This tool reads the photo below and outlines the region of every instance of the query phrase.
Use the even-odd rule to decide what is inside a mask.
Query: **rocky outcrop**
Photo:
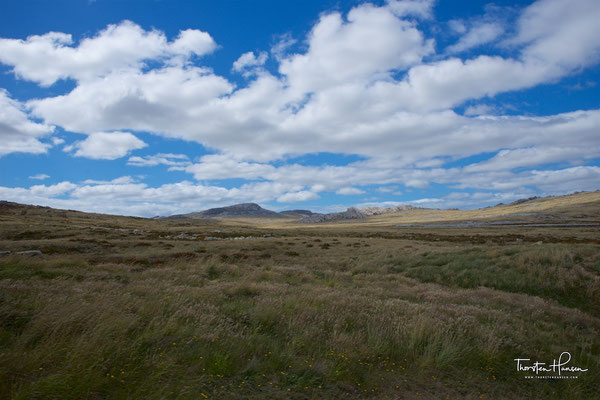
[[[530,202],[541,199],[541,198],[537,196],[532,196],[534,197],[519,199],[508,204],[511,205],[517,205]]]
[[[399,206],[383,208],[384,207],[370,207],[360,208],[360,212],[367,216],[384,214],[395,213],[408,210],[416,209],[419,207],[415,207],[408,205],[399,205]]]
[[[43,256],[43,255],[42,251],[38,250],[29,250],[25,251],[22,251],[14,253],[17,255],[23,255],[35,257],[38,256]]]
[[[358,209],[352,206],[343,212],[324,214],[312,214],[301,218],[300,222],[309,223],[315,223],[335,221],[356,219],[360,219],[375,215],[395,213],[408,210],[416,209],[419,208],[408,205],[400,205],[393,207],[386,208],[378,207],[369,207]]]
[[[367,216],[355,207],[351,207],[346,210],[347,211],[334,213],[324,214],[314,214],[304,217],[299,221],[306,223],[316,223],[336,221],[344,220],[357,219],[361,219]]]

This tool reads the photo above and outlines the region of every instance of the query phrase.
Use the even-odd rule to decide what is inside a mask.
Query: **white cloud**
[[[415,16],[425,18],[430,18],[432,15],[433,0],[387,0],[388,7],[394,14],[401,17],[406,16]]]
[[[256,67],[260,67],[264,65],[269,55],[265,52],[261,52],[258,57],[252,52],[248,52],[241,55],[233,64],[233,71],[240,72]]]
[[[423,63],[423,57],[433,51],[432,41],[426,39],[415,23],[400,18],[387,6],[362,5],[351,10],[346,19],[337,13],[323,15],[309,34],[306,52],[288,55],[280,59],[281,78],[263,72],[245,87],[237,89],[230,82],[207,69],[191,65],[167,65],[147,71],[132,69],[79,83],[73,91],[63,96],[30,101],[28,105],[35,116],[74,132],[89,133],[117,130],[145,131],[164,136],[199,142],[211,149],[249,161],[270,161],[287,155],[322,152],[357,154],[369,157],[401,156],[412,162],[491,151],[512,146],[514,124],[520,124],[516,119],[485,120],[458,116],[450,109],[467,101],[549,82],[569,72],[560,64],[536,62],[528,53],[532,44],[548,39],[541,34],[529,40],[518,57],[480,56],[467,60],[452,58]],[[480,113],[483,109],[467,108],[466,117]],[[407,71],[400,79],[392,79],[391,72]],[[536,125],[530,118],[520,125]],[[596,29],[588,27],[587,35],[593,35]],[[161,34],[142,31],[141,36]],[[205,171],[207,176],[218,175],[212,171]]]
[[[446,51],[451,54],[463,52],[479,46],[493,41],[503,34],[504,28],[500,23],[479,23],[470,28],[459,40],[458,42],[448,47]]]
[[[263,203],[280,197],[284,200],[294,198],[309,200],[318,195],[300,192],[297,186],[288,184],[269,182],[252,183],[229,189],[216,186],[195,184],[185,181],[163,185],[156,187],[150,187],[143,183],[137,183],[128,176],[106,182],[90,180],[77,185],[67,181],[51,186],[38,185],[27,188],[16,188],[0,187],[0,198],[23,203],[45,205],[58,208],[76,209],[91,212],[98,212],[125,215],[151,216],[158,215],[169,215],[189,212],[236,203],[251,202]],[[282,197],[288,193],[288,197]]]
[[[49,198],[58,196],[63,195],[74,190],[78,186],[70,182],[66,181],[65,182],[61,182],[54,185],[48,185],[50,186],[42,185],[37,185],[29,187],[29,191],[33,196],[44,197],[49,197]]]
[[[382,186],[377,188],[376,187],[376,191],[382,193],[392,193],[398,190],[398,186]]]
[[[243,162],[237,160],[229,156],[220,154],[214,155],[207,155],[200,158],[199,163],[190,166],[186,168],[187,172],[192,173],[197,180],[206,180],[236,178],[242,178],[252,180],[258,179],[264,177],[269,176],[277,170],[273,166],[266,164]]]
[[[29,179],[38,180],[44,180],[50,177],[49,175],[45,174],[38,174],[30,176],[29,175]]]
[[[463,114],[466,116],[483,115],[495,114],[497,112],[497,108],[496,107],[484,104],[480,104],[476,105],[470,106],[466,108]]]
[[[489,160],[469,165],[465,167],[465,171],[472,172],[494,171],[536,166],[545,164],[563,162],[574,162],[597,158],[600,154],[600,143],[596,146],[548,147],[544,146],[502,150]]]
[[[403,70],[420,62],[423,57],[433,52],[433,41],[424,39],[423,35],[412,22],[397,18],[388,7],[376,7],[366,4],[353,8],[348,14],[346,23],[338,12],[322,16],[309,35],[308,43],[309,49],[305,54],[297,54],[282,60],[278,71],[286,76],[288,83],[293,89],[304,93],[358,80],[370,80],[379,75],[386,75],[389,70]]]
[[[377,184],[381,185],[399,183],[410,187],[427,188],[433,183],[451,183],[470,182],[471,175],[483,171],[508,171],[514,168],[526,166],[530,167],[557,162],[570,162],[581,163],[596,157],[600,152],[596,131],[600,125],[600,111],[587,111],[562,114],[546,117],[507,117],[489,116],[477,118],[466,118],[453,114],[447,115],[448,121],[438,126],[442,132],[431,131],[431,135],[405,136],[396,133],[396,142],[391,141],[382,143],[375,141],[373,152],[379,151],[379,156],[341,166],[306,166],[295,164],[284,164],[276,167],[268,163],[242,161],[230,155],[219,154],[202,157],[199,162],[184,168],[198,180],[240,178],[252,180],[261,179],[277,182],[285,182],[306,187],[320,186],[320,191],[326,190],[335,191],[351,185],[359,186]],[[515,153],[509,157],[505,152],[501,152],[491,160],[463,168],[441,169],[445,162],[475,154],[493,152],[510,144],[517,149],[533,149]],[[383,155],[394,151],[400,153],[410,153],[413,157],[384,157]],[[411,126],[433,125],[430,120],[420,123],[418,119],[405,127],[408,132]],[[488,183],[494,178],[486,174]],[[441,153],[452,157],[438,157]]]
[[[271,54],[279,61],[285,57],[287,52],[290,47],[297,43],[297,40],[292,37],[289,33],[278,36],[276,42],[271,48]]]
[[[123,176],[109,181],[104,180],[100,180],[88,179],[83,181],[82,183],[86,185],[96,185],[117,184],[129,184],[136,183],[135,179],[129,176]]]
[[[10,98],[8,92],[0,87],[0,157],[14,152],[31,153],[37,154],[46,153],[50,145],[42,142],[39,139],[50,134],[54,131],[54,127],[44,124],[35,122],[30,119],[23,105],[19,102]]]
[[[188,29],[180,32],[180,33],[176,40],[167,46],[166,52],[178,56],[190,57],[192,55],[200,56],[211,53],[217,48],[216,44],[212,38],[208,33],[192,29]]]
[[[600,60],[600,45],[597,39],[600,35],[600,3],[595,0],[574,0],[570,1],[556,0],[539,0],[532,4],[524,11],[519,20],[519,30],[517,36],[508,43],[525,45],[524,58],[528,63],[548,63],[559,67],[564,71],[570,71],[574,69],[595,64]]]
[[[275,200],[281,203],[292,203],[318,199],[317,191],[323,191],[325,187],[303,189],[302,185],[286,182],[258,182],[246,184],[236,188],[227,188],[193,183],[185,181],[152,187],[126,176],[108,181],[87,180],[79,184],[64,182],[49,186],[37,185],[26,188],[14,188],[0,187],[0,198],[23,203],[46,205],[59,208],[79,209],[85,211],[145,216],[166,215],[196,211],[208,208],[244,202],[266,203]],[[443,183],[461,182],[454,186],[458,189],[476,188],[480,190],[472,194],[456,192],[440,198],[427,198],[404,202],[418,206],[441,208],[455,207],[470,208],[510,201],[540,193],[529,187],[536,187],[546,194],[561,194],[579,190],[596,190],[600,177],[600,167],[583,167],[579,166],[558,170],[537,170],[518,173],[506,172],[464,174],[458,169],[440,169],[421,171],[410,169],[403,170],[395,169],[394,174],[407,175],[403,180],[425,177],[433,181]],[[392,206],[399,202],[365,203],[358,206]],[[368,171],[364,171],[364,176],[373,175]],[[329,208],[346,208],[338,205]],[[397,182],[402,179],[390,179]]]
[[[529,64],[513,59],[507,59],[497,56],[479,56],[465,61],[456,58],[452,58],[429,64],[416,66],[409,71],[407,79],[398,83],[381,82],[376,86],[380,95],[387,94],[396,100],[403,108],[417,112],[446,109],[457,106],[470,99],[478,99],[486,96],[491,97],[499,93],[531,87],[545,81],[556,78],[560,74],[553,64]]]
[[[362,190],[357,188],[351,187],[344,187],[339,189],[334,193],[342,195],[358,195],[363,194],[366,192]]]
[[[590,191],[598,189],[598,182],[600,182],[600,167],[590,166],[579,166],[562,169],[550,170],[536,170],[524,171],[519,173],[505,172],[492,172],[473,174],[467,174],[460,177],[459,183],[453,186],[460,189],[471,188],[475,188],[499,191],[505,191],[528,187],[534,187],[542,191],[549,193],[556,193],[560,192],[564,193],[582,190],[586,190]]]
[[[158,153],[160,154],[146,156],[142,157],[138,156],[130,157],[127,162],[128,165],[136,166],[141,167],[148,167],[160,165],[165,165],[173,167],[179,167],[183,168],[191,164],[189,160],[188,156],[182,154],[162,153]]]
[[[167,59],[171,57],[187,58],[193,55],[201,55],[212,52],[217,46],[209,35],[204,32],[193,30],[182,31],[174,42],[168,43],[164,34],[156,30],[144,31],[141,27],[130,21],[124,21],[118,24],[112,24],[94,37],[83,39],[77,47],[72,47],[73,41],[71,34],[52,32],[42,35],[29,36],[26,40],[14,39],[0,39],[0,62],[13,66],[14,73],[21,78],[37,82],[47,87],[60,79],[72,78],[79,81],[102,77],[117,72],[137,70],[144,66],[144,61],[152,59]]]
[[[64,148],[65,152],[75,150],[74,156],[83,157],[93,159],[97,159],[112,160],[123,157],[133,150],[144,148],[147,144],[128,132],[99,132],[90,134],[85,140],[76,142]]]
[[[572,2],[541,0],[523,10],[514,38],[506,41],[513,56],[476,56],[467,60],[434,53],[434,40],[428,38],[414,18],[431,18],[432,1],[390,1],[380,8],[368,3],[353,8],[347,15],[331,12],[320,17],[306,39],[304,49],[292,52],[293,37],[286,35],[270,51],[279,65],[278,76],[259,68],[266,62],[266,53],[244,53],[234,64],[234,71],[260,70],[242,88],[200,65],[196,57],[213,51],[216,45],[207,33],[195,30],[183,31],[170,43],[161,31],[146,31],[130,21],[111,26],[74,46],[71,36],[55,32],[22,40],[0,39],[0,61],[11,66],[20,77],[47,85],[64,78],[76,79],[75,88],[64,95],[28,101],[26,108],[5,94],[0,100],[9,106],[0,108],[0,125],[7,119],[18,134],[0,136],[13,138],[1,144],[0,155],[20,148],[42,153],[48,146],[37,139],[52,132],[51,123],[73,132],[88,134],[88,138],[68,147],[79,156],[110,159],[126,156],[130,151],[144,147],[145,143],[126,131],[141,131],[165,137],[198,142],[214,153],[191,163],[185,156],[169,154],[129,157],[129,166],[163,165],[191,173],[197,181],[234,178],[267,181],[231,189],[182,183],[169,187],[182,198],[211,194],[222,201],[306,201],[325,191],[344,193],[363,185],[400,185],[424,189],[433,183],[480,190],[505,190],[521,194],[524,186],[547,188],[544,178],[554,182],[558,191],[572,186],[566,176],[584,187],[591,187],[596,171],[582,164],[597,157],[600,110],[579,111],[542,117],[493,115],[502,112],[485,98],[558,80],[598,61],[598,2],[580,0]],[[499,38],[505,25],[486,18],[452,22],[453,31],[463,34],[449,51],[459,53]],[[136,189],[167,199],[167,187],[149,188],[140,182],[91,184],[77,188],[78,202],[93,193],[115,196],[116,201],[132,201]],[[324,152],[360,155],[366,159],[344,166],[304,166],[285,162],[291,156]],[[477,154],[501,151],[489,160],[468,167],[442,168],[445,162]],[[570,168],[545,172],[540,165],[558,162]],[[471,106],[460,116],[452,109],[468,101]],[[150,197],[142,197],[151,210],[160,209]],[[140,202],[122,209],[141,210]],[[26,110],[45,123],[32,122]],[[535,171],[513,173],[524,166]]]
[[[203,141],[210,138],[194,137],[199,120],[203,120],[207,129],[218,129],[219,121],[211,122],[210,113],[220,113],[214,101],[216,97],[229,93],[232,89],[232,85],[222,78],[215,76],[206,69],[191,67],[166,67],[145,72],[132,71],[109,75],[103,78],[81,84],[67,95],[28,101],[34,115],[55,122],[70,131],[86,133],[91,133],[101,130],[130,130],[147,131],[168,136],[192,139]]]
[[[276,201],[283,203],[295,203],[300,202],[317,199],[319,198],[319,195],[313,192],[309,191],[300,191],[296,192],[290,192],[278,197]]]

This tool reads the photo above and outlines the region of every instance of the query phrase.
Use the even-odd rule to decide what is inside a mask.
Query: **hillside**
[[[210,209],[198,212],[194,212],[186,214],[175,215],[163,218],[172,219],[194,219],[217,218],[237,218],[241,217],[250,218],[285,218],[285,216],[273,211],[268,210],[263,208],[257,204],[253,203],[244,203],[230,206],[215,208]]]

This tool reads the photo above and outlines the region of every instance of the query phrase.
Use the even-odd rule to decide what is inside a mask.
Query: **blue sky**
[[[600,3],[596,0],[560,0],[473,2],[413,0],[365,1],[48,1],[5,0],[0,7],[0,199],[87,211],[144,216],[167,215],[244,202],[255,202],[274,210],[306,208],[318,211],[336,211],[349,206],[387,206],[406,204],[437,208],[476,208],[536,195],[555,195],[600,189],[600,24]]]

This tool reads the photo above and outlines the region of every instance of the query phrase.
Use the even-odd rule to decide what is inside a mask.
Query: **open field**
[[[539,398],[596,399],[600,392],[600,197],[596,192],[544,201],[472,211],[412,210],[395,215],[323,225],[303,225],[291,220],[155,220],[98,215],[7,204],[0,206],[0,249],[13,252],[0,258],[0,398],[13,399],[154,399],[325,398],[522,399]],[[572,379],[524,379],[525,373],[516,371],[515,357],[550,363],[565,350],[573,356],[572,364],[589,370]],[[428,226],[428,222],[466,221],[503,221],[502,226]],[[15,252],[40,249],[42,256],[17,255]]]

